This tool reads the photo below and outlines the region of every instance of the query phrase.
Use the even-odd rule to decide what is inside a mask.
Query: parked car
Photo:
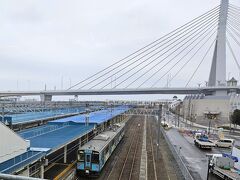
[[[209,140],[207,135],[205,134],[199,133],[195,133],[194,142],[195,145],[201,149],[210,149],[210,150],[216,145],[211,141]]]
[[[217,141],[216,140],[215,145],[216,147],[231,148],[232,148],[232,147],[234,144],[234,140],[232,139],[221,139]]]

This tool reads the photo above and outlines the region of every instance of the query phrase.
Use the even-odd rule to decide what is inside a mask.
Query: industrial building
[[[228,124],[230,123],[230,119],[229,118],[231,114],[235,109],[239,109],[240,107],[240,98],[239,94],[235,94],[237,93],[233,91],[232,92],[227,94],[228,95],[206,95],[202,94],[196,95],[189,95],[184,98],[181,113],[184,117],[184,118],[188,119],[193,122],[204,125],[208,125],[209,123],[209,116],[211,116],[211,122],[213,126],[219,126],[224,124]],[[226,82],[228,86],[237,86],[237,81],[233,78]]]

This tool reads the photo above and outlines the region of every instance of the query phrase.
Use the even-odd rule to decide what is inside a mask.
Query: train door
[[[91,169],[91,153],[85,153],[85,169]]]

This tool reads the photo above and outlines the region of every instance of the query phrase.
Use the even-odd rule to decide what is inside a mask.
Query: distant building
[[[237,86],[237,80],[233,77],[228,81],[227,82],[227,86]]]
[[[231,111],[232,113],[234,109],[240,109],[240,95],[236,94],[234,91],[224,96],[205,96],[204,94],[194,95],[189,95],[184,98],[183,103],[183,108],[181,114],[186,118],[194,122],[204,125],[208,125],[209,121],[209,114],[213,117],[211,121],[212,125],[214,126],[216,125],[229,124],[229,118]],[[237,79],[233,78],[226,82],[228,86],[237,86]]]

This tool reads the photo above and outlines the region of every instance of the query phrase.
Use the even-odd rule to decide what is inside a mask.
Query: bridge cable
[[[230,4],[228,9],[236,12],[237,13],[239,13],[240,11],[240,9],[237,8],[231,5]]]
[[[165,86],[166,88],[167,86],[167,84],[172,82],[172,81],[184,68],[184,67],[188,66],[187,65],[194,57],[202,48],[205,44],[203,44],[197,51],[195,54],[194,53],[192,57],[188,59],[189,60],[185,62],[181,67],[171,78]]]
[[[114,75],[115,75],[120,72],[137,62],[140,61],[140,60],[148,55],[149,55],[156,50],[160,48],[164,45],[165,45],[170,42],[173,41],[173,42],[169,44],[171,45],[176,42],[180,39],[187,35],[188,34],[181,36],[176,40],[174,39],[175,37],[168,41],[162,45],[156,48],[143,56],[142,56],[136,60],[125,66],[124,67],[113,74],[112,74],[106,78],[89,88],[90,89],[94,88],[95,87],[105,81],[112,77]],[[110,72],[108,72],[104,74],[87,84],[81,87],[80,88],[80,89],[88,85],[94,81],[98,80],[100,78],[109,73]],[[160,50],[155,53],[148,58],[149,59],[159,53],[163,50],[169,47],[169,45],[167,45],[167,46]],[[197,24],[193,27],[188,28],[188,30],[192,28],[194,28],[199,27],[199,23]],[[122,65],[125,65],[125,63],[122,64],[111,70],[112,71],[116,69]],[[216,16],[214,13],[214,16],[212,15],[209,17],[215,17]],[[181,35],[187,32],[185,30],[184,32],[180,34]],[[206,18],[204,22],[209,19]],[[179,35],[177,36],[176,37],[180,36]]]
[[[199,43],[205,39],[214,29],[213,29],[209,32],[208,33],[208,34],[203,37],[200,41],[193,46],[193,48],[191,48],[182,58],[181,57],[179,61],[177,61],[177,63],[174,63],[176,64],[170,67],[172,68],[168,71],[170,71],[173,67],[174,69],[174,66],[177,64],[187,56],[198,44],[199,46]],[[129,84],[128,85],[126,88],[130,86],[132,84],[138,80],[143,76],[147,74],[146,73],[150,72],[148,71],[146,72],[136,79]],[[200,38],[201,37],[197,38],[200,39]],[[152,69],[153,68],[149,69],[152,70]],[[211,35],[212,36],[214,33]],[[168,61],[169,62],[172,60]],[[194,42],[196,42],[195,40]]]
[[[151,63],[155,61],[160,57],[167,53],[168,52],[170,52],[168,51],[173,49],[168,49],[170,50],[166,51],[162,54],[146,65],[147,66],[151,64]],[[130,72],[138,66],[142,64],[143,62],[147,62],[145,61],[148,60],[152,57],[154,56],[152,56],[148,58],[147,59],[141,63],[140,63],[136,66],[127,71],[127,73]],[[129,77],[114,87],[115,88],[119,85],[124,82],[128,79],[129,79]],[[194,33],[191,33],[192,36],[195,32],[196,32],[200,29],[201,29],[205,26],[201,26],[203,27],[197,29],[197,31],[195,29]],[[108,85],[111,83],[108,83],[108,84],[102,87],[102,89]],[[119,78],[126,74],[125,72],[124,74],[118,77]],[[104,80],[99,83],[96,85],[98,85],[102,82],[104,81]],[[136,74],[135,73],[133,74],[132,75],[132,76]],[[116,72],[115,74],[119,72],[121,71]],[[160,63],[159,61],[158,65]],[[180,39],[179,37],[178,40]],[[145,68],[144,66],[143,68]],[[106,77],[105,81],[106,79],[107,79]]]
[[[219,10],[219,6],[218,6],[214,8],[200,16],[199,16],[191,21],[183,25],[167,34],[160,38],[154,41],[140,49],[131,54],[120,60],[107,67],[102,70],[101,70],[94,74],[79,82],[67,89],[69,90],[89,80],[105,71],[121,62],[136,54],[140,52],[143,53],[144,52],[141,52],[143,50],[157,42],[167,37],[168,36],[173,35],[171,34],[176,33],[181,31],[185,28],[195,23],[195,21],[197,21],[214,12],[217,10]],[[145,49],[144,53],[146,51]]]
[[[163,60],[156,64],[151,68],[150,69],[150,70],[149,70],[148,70],[144,73],[140,75],[142,76],[138,77],[126,86],[125,88],[127,88],[137,81],[138,80],[145,75],[154,67],[155,67],[169,57],[170,56],[168,56],[163,59]],[[151,64],[148,64],[146,65],[140,69],[136,72],[132,74],[127,78],[118,84],[117,86],[121,84],[126,81],[133,76],[137,74],[136,73],[140,72],[141,71],[149,65]]]
[[[232,25],[228,23],[229,27],[227,27],[227,28],[232,30],[233,34],[234,32],[235,34],[239,39],[240,37],[240,32],[239,34],[240,30],[239,32],[237,32],[238,28],[237,30],[235,26],[234,28],[234,24],[232,27]]]
[[[240,43],[235,37],[229,30],[229,28],[227,28],[227,32],[230,36],[235,42],[239,47],[240,45]]]
[[[142,83],[141,82],[140,86],[137,87],[139,88],[148,81],[154,76],[161,70],[163,69],[161,68],[159,69],[155,72],[148,78]],[[184,48],[184,50],[186,49],[188,48]],[[165,68],[166,63],[164,66]],[[193,43],[194,42],[190,43],[193,44]],[[182,52],[181,50],[180,54]],[[171,61],[173,60],[172,58]],[[179,55],[179,54],[178,53],[178,55]],[[175,57],[176,57],[176,56],[175,55]]]
[[[187,83],[185,87],[187,87],[194,76],[198,70],[204,60],[211,49],[213,45],[216,41],[216,38],[212,43],[209,48],[200,62],[192,75]]]
[[[238,21],[239,17],[235,17],[230,14],[229,13],[228,19],[228,23],[230,19],[230,21],[235,23],[238,24],[238,27],[240,25],[240,21],[239,19]]]
[[[182,58],[173,65],[171,69],[170,69],[156,81],[155,81],[151,87],[153,87],[164,77],[175,67],[176,67],[177,64],[185,57],[187,56],[185,56]],[[202,44],[200,48],[198,48],[196,52],[195,52],[193,56],[195,56],[204,45],[211,39],[216,32],[216,30],[209,36],[211,37],[208,37],[206,41]],[[195,45],[194,48],[198,45],[199,45],[200,42],[205,39],[205,37]],[[193,49],[192,47],[191,51]]]
[[[226,41],[232,55],[237,66],[239,71],[240,71],[240,66],[238,62],[235,54],[230,43],[228,39],[226,40],[228,41]]]
[[[124,82],[125,82],[130,78],[135,75],[137,75],[135,74],[141,71],[150,65],[157,60],[159,60],[157,59],[168,52],[167,50],[166,52],[165,52],[150,62],[137,71],[133,73],[125,79],[119,83],[113,88],[115,88]],[[154,66],[154,67],[162,62],[170,56],[168,56],[166,57],[158,63],[155,65]],[[127,71],[127,73],[130,72],[138,66],[136,66]],[[120,76],[117,78],[123,77],[121,76],[126,75],[124,74]],[[188,38],[192,35],[195,33],[192,33],[192,34],[188,36]],[[130,86],[132,83],[130,83],[126,88]],[[144,75],[147,73],[143,74],[142,73],[141,77]],[[107,86],[105,84],[105,86],[103,88]],[[136,78],[139,79],[140,77]],[[182,47],[181,45],[180,48]],[[197,32],[196,30],[195,32]],[[140,65],[139,63],[138,65]],[[107,85],[109,85],[108,83]]]
[[[232,8],[229,8],[228,12],[228,16],[229,15],[233,17],[237,17],[236,20],[239,20],[240,12],[240,10],[236,10]]]
[[[228,14],[228,15],[235,16],[239,16],[240,14],[240,12],[236,12],[236,11],[230,8],[229,7]]]
[[[231,28],[235,30],[236,32],[240,32],[240,26],[238,26],[235,24],[233,24],[235,23],[229,20],[227,23],[229,23],[226,25],[231,26]]]
[[[230,3],[229,5],[230,7],[235,9],[239,11],[240,11],[240,7],[239,7],[235,5]]]

